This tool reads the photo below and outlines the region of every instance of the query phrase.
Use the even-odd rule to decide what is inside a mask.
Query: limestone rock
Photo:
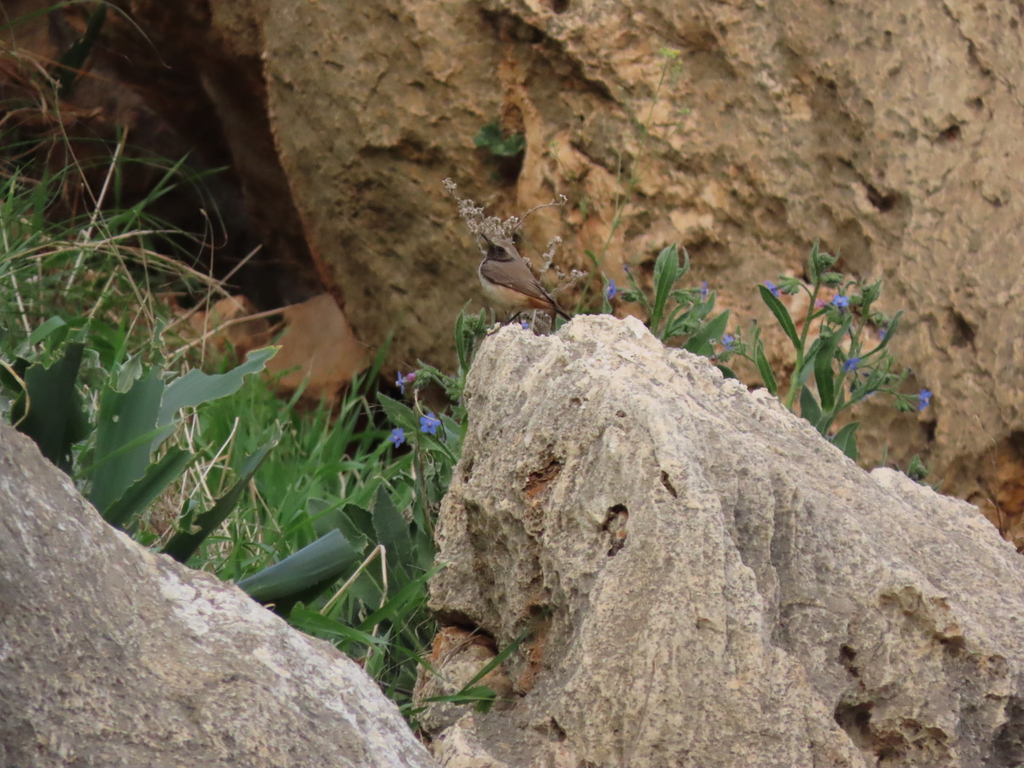
[[[501,649],[529,628],[533,635],[505,665],[516,692],[509,711],[467,715],[434,744],[442,760],[475,754],[482,764],[548,766],[1012,766],[1024,762],[1024,561],[973,506],[939,495],[890,470],[863,471],[770,396],[724,379],[708,360],[664,348],[637,320],[579,317],[554,336],[538,337],[511,325],[488,339],[475,360],[466,392],[471,427],[438,523],[439,560],[451,562],[431,583],[432,604],[444,621],[494,637]]]
[[[76,491],[68,478],[46,462],[27,438],[0,423],[0,765],[21,768],[69,766],[177,766],[279,768],[287,766],[394,767],[426,768],[435,764],[409,730],[398,710],[362,670],[327,643],[305,636],[231,586],[147,551],[107,525]]]

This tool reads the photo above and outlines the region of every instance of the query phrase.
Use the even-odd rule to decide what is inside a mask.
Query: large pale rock
[[[0,765],[13,767],[102,766],[304,768],[309,766],[426,768],[435,764],[409,730],[394,704],[385,698],[375,683],[355,664],[327,643],[305,636],[231,586],[145,550],[104,523],[93,508],[79,496],[68,478],[45,461],[28,439],[0,423]]]
[[[1024,761],[1024,561],[973,506],[937,494],[890,470],[863,471],[763,391],[751,393],[736,381],[725,381],[707,360],[664,348],[638,321],[579,317],[554,336],[537,337],[512,325],[486,340],[472,368],[466,393],[471,425],[438,521],[439,560],[451,562],[431,583],[432,603],[444,621],[493,637],[502,649],[530,628],[533,634],[505,665],[516,693],[508,710],[469,715],[440,735],[435,752],[451,765],[666,766],[1015,766]]]

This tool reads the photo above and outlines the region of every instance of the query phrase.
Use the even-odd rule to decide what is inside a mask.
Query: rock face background
[[[515,693],[507,710],[467,716],[440,734],[434,749],[448,765],[524,766],[1015,766],[1024,760],[1021,697],[1024,692],[1024,562],[972,505],[933,493],[888,468],[865,473],[762,391],[752,394],[736,381],[725,381],[706,360],[663,348],[636,319],[577,318],[556,336],[538,337],[512,326],[489,338],[477,356],[466,392],[471,425],[438,526],[439,560],[453,563],[432,580],[432,606],[452,625],[477,628],[504,649],[527,629],[533,634],[505,666]]]
[[[33,768],[65,766],[247,766],[273,768],[319,766],[354,768],[428,768],[435,764],[414,737],[399,712],[361,668],[330,645],[302,634],[231,586],[148,551],[107,525],[76,491],[69,478],[42,458],[32,441],[0,423],[0,765]]]
[[[516,214],[565,192],[570,207],[538,213],[527,228],[526,253],[537,255],[552,234],[563,236],[562,266],[585,266],[585,248],[601,254],[603,271],[616,276],[624,262],[647,263],[662,245],[678,240],[694,257],[694,282],[707,279],[738,319],[765,318],[751,286],[788,269],[800,274],[811,241],[820,237],[826,250],[841,251],[846,272],[887,281],[884,308],[909,310],[896,352],[936,397],[926,416],[897,418],[881,405],[864,407],[861,444],[866,464],[923,453],[947,491],[976,502],[1007,536],[1024,544],[1024,415],[1022,409],[1021,229],[1024,103],[1020,96],[1023,9],[1018,3],[910,0],[897,4],[866,0],[799,0],[718,2],[533,0],[388,0],[379,4],[194,0],[170,5],[154,0],[120,0],[148,37],[126,24],[114,27],[122,68],[197,138],[223,148],[233,159],[252,215],[273,233],[278,251],[310,259],[364,341],[375,346],[396,326],[391,367],[451,361],[450,324],[464,302],[477,298],[475,250],[439,183],[451,175],[466,194],[500,215]],[[500,163],[471,141],[482,126],[494,122],[527,138],[521,164]],[[623,199],[622,224],[612,233],[616,199]],[[660,49],[679,51],[668,67]]]

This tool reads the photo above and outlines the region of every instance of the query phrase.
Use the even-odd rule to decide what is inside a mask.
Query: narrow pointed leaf
[[[672,244],[661,251],[656,261],[654,269],[654,284],[655,294],[653,307],[649,319],[651,329],[657,335],[666,303],[672,291],[679,269],[677,245]]]
[[[706,356],[713,354],[714,349],[710,343],[711,339],[720,339],[726,330],[731,310],[725,310],[703,326],[687,341],[683,348],[695,354]]]
[[[771,291],[767,286],[760,285],[759,289],[762,299],[772,312],[789,338],[792,342],[795,348],[799,349],[800,342],[800,338],[793,321],[786,307]]]
[[[141,478],[128,488],[124,495],[100,513],[109,524],[119,528],[129,528],[128,522],[136,515],[147,509],[160,494],[173,482],[178,479],[195,457],[190,452],[177,448],[171,448],[160,460],[150,465]]]
[[[44,456],[65,472],[69,472],[71,467],[71,446],[85,437],[86,419],[82,411],[82,404],[75,387],[84,348],[82,344],[75,343],[66,345],[62,358],[56,361],[48,368],[38,363],[28,367],[23,377],[28,395],[28,410],[18,427],[19,431],[33,439]],[[16,424],[24,412],[24,398],[12,415],[11,422]]]
[[[361,561],[360,553],[356,552],[341,532],[335,529],[326,535],[279,562],[239,582],[238,586],[254,599],[262,603],[274,603],[278,605],[307,592],[313,587],[333,582],[344,574],[354,571]]]
[[[764,385],[773,396],[777,396],[778,392],[778,386],[770,364],[765,355],[762,344],[758,343],[755,349],[755,361]]]
[[[239,478],[227,493],[218,500],[211,509],[197,516],[188,530],[179,531],[164,548],[163,553],[185,564],[208,536],[220,526],[233,510],[240,496],[269,452],[277,444],[278,436],[262,447],[248,458],[239,472]]]
[[[860,422],[852,422],[842,428],[830,441],[852,460],[856,460],[858,454],[856,438],[856,431]]]
[[[801,416],[813,425],[817,425],[822,416],[822,412],[812,392],[806,387],[802,387],[800,396]]]

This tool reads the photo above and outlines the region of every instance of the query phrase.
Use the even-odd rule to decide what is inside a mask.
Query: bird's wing
[[[520,257],[509,261],[500,262],[488,259],[483,261],[480,267],[480,274],[488,280],[498,285],[505,287],[541,301],[554,303],[551,297],[536,278],[524,260]]]

